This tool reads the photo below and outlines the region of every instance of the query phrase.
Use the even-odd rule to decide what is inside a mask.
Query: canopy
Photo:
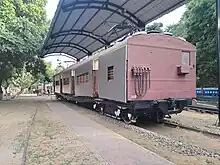
[[[77,59],[78,60],[90,55],[94,52],[103,47],[108,47],[110,43],[133,31],[137,30],[144,29],[146,24],[149,23],[181,6],[187,1],[185,0],[60,0],[47,37],[42,49],[42,57],[52,53],[64,53]]]

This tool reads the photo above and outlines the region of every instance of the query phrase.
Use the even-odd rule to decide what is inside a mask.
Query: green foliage
[[[12,78],[12,82],[14,86],[18,88],[22,91],[27,88],[31,87],[31,85],[33,85],[36,81],[36,77],[32,76],[34,75],[32,74],[31,73],[27,71],[25,64],[22,69],[16,72],[15,73]]]
[[[62,65],[60,64],[62,63],[59,63],[55,70],[56,74],[57,74],[64,70],[66,68]]]
[[[39,75],[39,82],[42,83],[47,83],[45,82],[49,83],[53,82],[53,77],[56,73],[55,69],[53,69],[51,64],[44,61],[44,65],[47,66],[45,68],[45,72]]]
[[[40,53],[40,48],[43,41],[46,35],[49,25],[46,18],[46,12],[44,8],[46,4],[46,0],[0,0],[0,87],[3,82],[9,79],[18,74],[23,72],[23,66],[26,66],[25,71],[31,74],[35,78],[39,76],[39,74],[45,74],[46,70],[46,66],[42,60],[37,57]]]
[[[216,26],[217,28],[216,21],[216,7],[215,0],[191,0],[187,5],[187,9],[183,16],[181,20],[178,24],[167,27],[167,31],[172,32],[174,35],[184,37],[188,41],[197,46],[197,75],[199,78],[197,85],[205,87],[212,87],[217,85],[217,79],[216,74],[217,76],[216,53]]]
[[[163,32],[163,28],[162,30],[163,26],[163,24],[159,22],[160,23],[155,22],[157,23],[154,23],[151,25],[146,26],[146,31],[151,31],[155,30],[156,31]]]
[[[49,82],[53,82],[53,77],[56,73],[56,70],[51,67],[53,66],[49,63],[47,63],[46,66],[46,81]]]
[[[10,17],[10,19],[12,15],[18,18],[20,17],[25,18],[26,18],[31,22],[35,24],[37,24],[41,26],[44,26],[46,21],[46,12],[44,8],[47,2],[47,0],[0,0],[3,10],[0,11],[5,11],[4,13]],[[11,11],[12,13],[9,12]]]
[[[166,27],[165,31],[167,32],[171,32],[174,36],[186,38],[187,36],[185,25],[182,20],[177,24],[174,24],[167,27]]]

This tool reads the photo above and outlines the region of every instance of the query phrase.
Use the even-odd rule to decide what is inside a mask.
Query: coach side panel
[[[75,81],[75,95],[78,96],[88,96],[92,97],[92,69],[93,65],[92,60],[81,65],[75,69],[75,76],[76,74]]]
[[[56,75],[54,79],[55,79],[55,93],[60,93],[60,75]]]
[[[125,45],[118,48],[99,57],[99,70],[98,74],[99,80],[98,78],[99,90],[99,97],[101,98],[118,101],[122,102],[126,102],[126,56],[127,50],[126,52],[127,47]]]
[[[63,93],[67,94],[71,94],[71,73],[69,69],[68,71],[67,71],[62,74],[63,88]]]

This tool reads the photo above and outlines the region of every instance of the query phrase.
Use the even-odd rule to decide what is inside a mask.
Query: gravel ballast
[[[138,144],[154,152],[179,165],[186,165],[194,163],[197,164],[214,164],[219,165],[220,157],[220,153],[214,150],[210,150],[199,146],[200,145],[193,144],[183,140],[179,140],[175,138],[171,137],[165,136],[159,133],[157,133],[152,130],[151,131],[134,125],[128,125],[121,121],[111,118],[107,116],[100,115],[96,112],[84,108],[78,107],[73,104],[65,103],[67,105],[82,114],[109,128]],[[190,137],[190,132],[189,135]]]

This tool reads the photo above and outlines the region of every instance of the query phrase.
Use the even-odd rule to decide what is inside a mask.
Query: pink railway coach
[[[184,107],[191,103],[192,98],[196,97],[196,47],[182,39],[163,33],[150,33],[140,32],[128,37],[122,41],[116,43],[111,47],[97,53],[80,62],[77,63],[58,74],[54,76],[54,86],[56,97],[89,106],[102,114],[106,114],[119,119],[123,119],[127,123],[135,122],[141,118],[146,118],[161,122],[167,116],[174,114],[181,113]]]

